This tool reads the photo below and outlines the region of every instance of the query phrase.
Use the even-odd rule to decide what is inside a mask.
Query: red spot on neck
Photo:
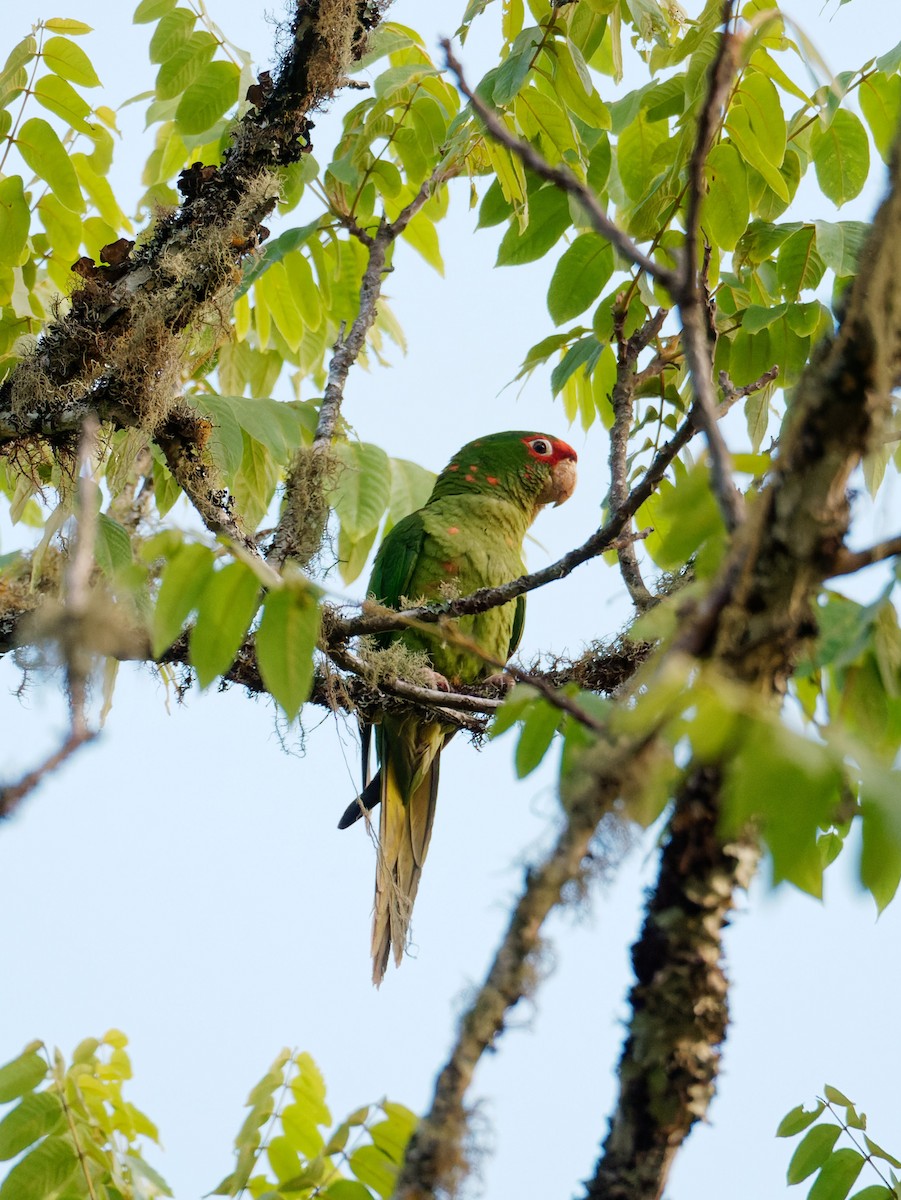
[[[459,527],[455,526],[449,526],[447,529],[448,534],[455,535],[459,533]]]
[[[486,481],[489,485],[494,486],[499,483],[499,479],[494,476],[486,476]]]

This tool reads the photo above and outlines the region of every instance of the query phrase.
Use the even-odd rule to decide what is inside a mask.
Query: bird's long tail
[[[384,976],[392,949],[396,963],[400,965],[406,944],[412,910],[432,831],[438,783],[440,751],[445,739],[442,727],[436,724],[418,728],[414,747],[402,736],[385,738],[380,774],[381,805],[371,948],[374,985],[379,986]]]

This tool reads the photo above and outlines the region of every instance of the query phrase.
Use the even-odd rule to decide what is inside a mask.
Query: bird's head
[[[520,505],[534,515],[545,504],[559,505],[570,497],[575,487],[577,454],[565,441],[544,433],[523,431],[506,431],[477,438],[463,447],[440,474],[435,486],[435,495],[470,493],[495,494]]]

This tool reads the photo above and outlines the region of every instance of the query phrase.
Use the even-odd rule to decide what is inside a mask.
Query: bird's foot
[[[431,689],[449,693],[452,689],[447,678],[437,671],[428,670],[424,672],[426,684]]]
[[[514,677],[505,671],[492,674],[483,681],[485,688],[495,689],[503,694],[505,694],[511,690],[515,683]]]

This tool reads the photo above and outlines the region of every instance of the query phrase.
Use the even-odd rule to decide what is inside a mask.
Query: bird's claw
[[[436,671],[429,670],[426,674],[428,685],[431,689],[449,693],[452,690],[449,682],[446,677]]]

